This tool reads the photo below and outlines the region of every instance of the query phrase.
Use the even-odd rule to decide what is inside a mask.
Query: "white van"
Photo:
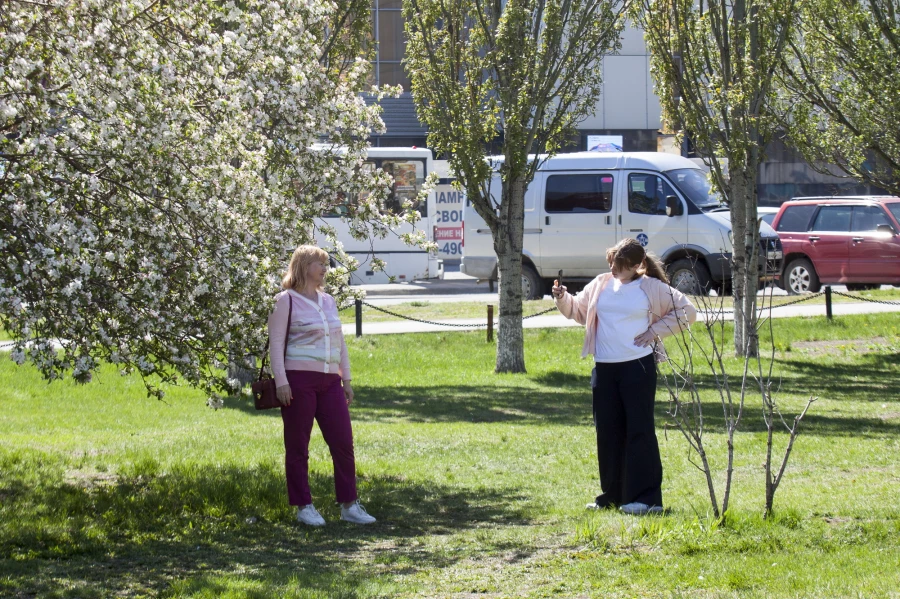
[[[691,160],[673,154],[645,152],[623,153],[580,152],[553,156],[543,163],[526,191],[523,260],[523,295],[527,300],[543,297],[561,269],[566,283],[584,283],[609,269],[605,256],[606,249],[626,237],[634,237],[664,262],[672,285],[685,292],[694,293],[715,289],[721,294],[730,285],[731,228],[729,211],[711,191],[705,172]],[[490,230],[468,201],[464,215],[464,248],[460,271],[481,280],[496,281],[498,274]],[[760,260],[762,279],[773,279],[780,270],[782,256],[780,240],[768,224],[760,225]],[[501,192],[500,174],[495,173],[490,191],[497,201]],[[494,157],[494,164],[503,159]]]

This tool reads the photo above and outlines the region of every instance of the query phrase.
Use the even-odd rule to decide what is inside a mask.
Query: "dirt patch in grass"
[[[824,355],[832,353],[836,351],[843,352],[852,351],[856,353],[866,353],[880,351],[888,344],[888,339],[881,337],[876,337],[868,339],[837,340],[803,341],[791,342],[791,349],[801,351],[810,355]]]
[[[118,475],[107,472],[88,471],[82,470],[70,470],[65,473],[64,479],[67,484],[87,489],[102,486],[114,484],[118,481]]]

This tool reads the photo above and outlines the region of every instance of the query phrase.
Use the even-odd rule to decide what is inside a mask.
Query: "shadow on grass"
[[[814,396],[831,401],[871,403],[896,402],[900,396],[900,378],[897,374],[900,361],[900,353],[872,353],[859,356],[853,363],[839,363],[810,360],[782,359],[776,364],[775,377],[779,371],[789,373],[773,383],[776,387],[775,396],[789,394],[802,397]],[[801,425],[801,432],[822,435],[900,435],[900,423],[888,421],[876,416],[837,414],[824,411],[814,403]],[[748,391],[741,431],[765,431],[760,406],[759,390],[755,386]],[[704,419],[710,430],[721,430],[723,425],[722,407],[716,401],[703,401]],[[698,387],[708,391],[716,389],[712,375],[701,374],[694,377]],[[658,424],[665,421],[665,398],[658,395],[656,415]],[[796,414],[789,410],[784,415],[789,423]],[[740,385],[740,378],[736,376],[731,379],[733,385]],[[732,386],[732,392],[737,402],[739,389]],[[795,402],[798,411],[803,407]],[[664,391],[664,385],[661,381],[660,388]]]
[[[0,481],[2,501],[0,532],[0,596],[72,597],[159,594],[171,589],[172,581],[182,581],[177,593],[218,593],[236,577],[257,588],[277,589],[298,586],[353,598],[358,583],[364,580],[390,582],[389,576],[452,565],[467,554],[417,549],[416,537],[452,534],[475,528],[528,525],[523,497],[482,488],[475,490],[412,482],[399,477],[360,478],[360,494],[370,512],[380,519],[376,524],[363,527],[339,521],[339,509],[333,502],[333,478],[313,473],[310,483],[328,524],[319,530],[298,525],[287,502],[281,465],[261,465],[248,469],[187,466],[163,474],[150,460],[117,477],[98,480],[61,478],[58,471],[52,482],[34,484],[4,476]],[[47,468],[36,460],[35,469]],[[372,568],[373,553],[379,568]]]
[[[352,419],[362,421],[373,421],[399,419],[411,422],[497,422],[575,424],[590,418],[591,402],[590,373],[577,375],[559,372],[550,372],[530,378],[529,382],[539,382],[544,388],[529,386],[446,385],[378,387],[368,386],[363,383],[355,385],[356,401],[352,408]],[[250,398],[232,396],[225,399],[225,407],[258,416],[280,418],[280,409],[256,411]]]
[[[577,424],[590,417],[591,396],[585,376],[579,385],[549,389],[536,389],[529,387],[504,387],[455,385],[439,386],[409,386],[389,388],[358,386],[357,391],[358,400],[353,410],[353,418],[363,421],[401,419],[412,422],[449,422],[542,424]]]
[[[790,380],[793,388],[797,390],[808,390],[808,394],[823,396],[837,401],[846,398],[858,401],[871,401],[875,402],[894,401],[900,396],[900,378],[897,374],[900,363],[900,352],[888,353],[867,354],[856,362],[840,364],[828,363],[812,360],[782,360],[785,369],[790,369],[792,373]]]
[[[900,423],[887,421],[877,418],[843,416],[817,412],[815,403],[800,424],[801,435],[834,436],[851,436],[858,437],[870,435],[879,436],[900,436]],[[740,432],[760,433],[766,430],[758,400],[751,397],[746,405],[739,429]],[[715,433],[724,432],[724,420],[721,404],[712,402],[702,402],[704,427],[707,432]],[[657,401],[655,415],[657,429],[672,421],[666,415],[667,406],[665,402]],[[786,421],[790,424],[799,411],[786,411],[783,415]],[[787,432],[780,424],[776,430],[779,435]]]
[[[588,373],[571,373],[551,371],[528,377],[521,386],[439,384],[380,386],[367,386],[363,381],[356,386],[357,400],[352,409],[353,419],[359,421],[458,422],[574,425],[591,421],[591,401]],[[862,356],[851,363],[827,363],[797,360],[782,360],[775,372],[787,373],[781,380],[781,393],[806,394],[839,401],[884,402],[900,397],[900,376],[891,375],[900,361],[900,354],[879,353]],[[816,411],[815,406],[806,419],[820,434],[849,434],[869,430],[897,434],[897,426],[877,418],[832,416]],[[279,417],[279,410],[256,411],[249,400],[229,398],[225,406],[264,417]],[[714,377],[698,368],[695,380],[702,391],[715,391]],[[762,422],[758,412],[750,408],[745,415],[745,430],[761,430]],[[658,419],[664,418],[665,387],[661,378],[658,385]],[[711,400],[707,411],[713,427],[721,424],[714,419],[722,412]],[[753,402],[757,393],[752,390],[748,398]],[[739,384],[739,378],[733,375],[731,384]]]

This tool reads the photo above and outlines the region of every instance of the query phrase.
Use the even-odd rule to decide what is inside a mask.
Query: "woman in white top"
[[[335,474],[335,491],[337,500],[341,505],[341,519],[360,524],[376,522],[357,501],[355,460],[349,406],[353,399],[349,359],[334,298],[322,291],[329,264],[328,254],[316,246],[302,245],[295,250],[282,283],[283,291],[276,296],[275,308],[269,318],[270,356],[284,427],[285,461],[289,503],[297,507],[297,520],[311,526],[322,526],[326,522],[313,505],[308,480],[308,449],[313,420],[317,422],[331,453]]]
[[[629,515],[662,512],[662,467],[654,423],[654,404],[657,381],[656,362],[667,359],[660,339],[683,329],[696,320],[696,310],[682,293],[670,287],[661,264],[654,256],[648,255],[637,240],[626,238],[607,251],[607,260],[612,272],[599,275],[575,298],[556,282],[551,290],[557,305],[563,315],[585,325],[586,331],[582,356],[593,354],[596,365],[592,373],[593,413],[597,439],[598,461],[602,493],[587,507],[595,509],[618,507]]]

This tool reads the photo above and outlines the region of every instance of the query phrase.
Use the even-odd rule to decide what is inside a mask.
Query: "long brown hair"
[[[637,266],[637,274],[652,277],[668,284],[668,279],[661,263],[656,256],[645,251],[640,242],[632,238],[626,238],[607,250],[607,261],[611,268],[615,266],[619,270],[630,268]]]
[[[293,253],[287,270],[282,281],[282,289],[292,289],[299,292],[304,291],[306,284],[306,273],[307,267],[312,263],[318,261],[327,263],[329,259],[328,255],[324,250],[313,245],[300,245]]]

